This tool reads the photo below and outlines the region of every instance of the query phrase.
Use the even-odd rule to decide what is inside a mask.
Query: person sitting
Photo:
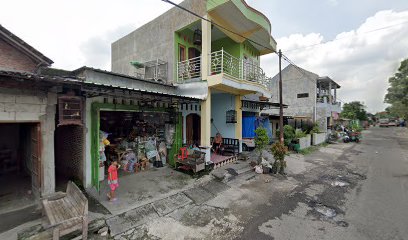
[[[212,149],[215,153],[219,153],[220,150],[222,146],[222,137],[220,133],[217,133],[213,141],[212,145]]]
[[[192,150],[195,151],[201,151],[201,149],[199,147],[198,143],[194,143],[192,146]]]

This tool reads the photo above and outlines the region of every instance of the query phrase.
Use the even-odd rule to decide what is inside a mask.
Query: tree
[[[343,111],[341,112],[341,116],[342,118],[353,119],[357,119],[363,121],[368,120],[367,113],[364,108],[366,107],[360,102],[358,101],[352,101],[354,102],[346,103],[343,106]]]
[[[408,117],[408,59],[406,59],[401,62],[400,66],[397,71],[393,76],[389,78],[390,87],[387,89],[387,93],[385,96],[384,102],[392,105],[386,110],[390,112],[390,114],[405,118],[406,120]]]

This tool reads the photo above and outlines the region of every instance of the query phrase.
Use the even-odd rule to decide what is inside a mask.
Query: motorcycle
[[[359,143],[361,140],[361,134],[362,133],[353,131],[349,131],[345,133],[343,137],[343,141],[344,143],[353,142]]]
[[[346,132],[343,132],[339,133],[339,134],[343,142],[346,143],[350,142],[350,138],[348,134]]]

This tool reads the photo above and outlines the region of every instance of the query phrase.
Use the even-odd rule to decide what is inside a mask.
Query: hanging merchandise
[[[106,160],[105,150],[105,146],[106,146],[110,145],[110,141],[107,138],[109,134],[103,131],[100,131],[99,137],[100,141],[99,148],[99,159],[101,162],[105,162]]]
[[[159,153],[161,160],[164,166],[165,162],[166,164],[167,154],[167,148],[165,142],[161,142],[159,145]]]

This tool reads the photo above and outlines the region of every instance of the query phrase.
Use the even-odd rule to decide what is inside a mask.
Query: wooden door
[[[190,114],[186,116],[186,142],[188,145],[192,144],[194,139],[193,138],[194,121],[193,114]]]
[[[186,118],[186,143],[190,145],[191,144],[196,143],[200,144],[201,135],[200,121],[200,116],[196,114],[188,114]]]
[[[179,45],[179,62],[182,62],[186,60],[185,57],[186,59],[186,49],[184,45],[180,44]]]
[[[31,140],[31,165],[32,187],[34,194],[40,194],[41,190],[42,183],[41,178],[42,178],[41,163],[41,135],[40,124],[34,124],[31,128],[31,136],[30,134]]]

